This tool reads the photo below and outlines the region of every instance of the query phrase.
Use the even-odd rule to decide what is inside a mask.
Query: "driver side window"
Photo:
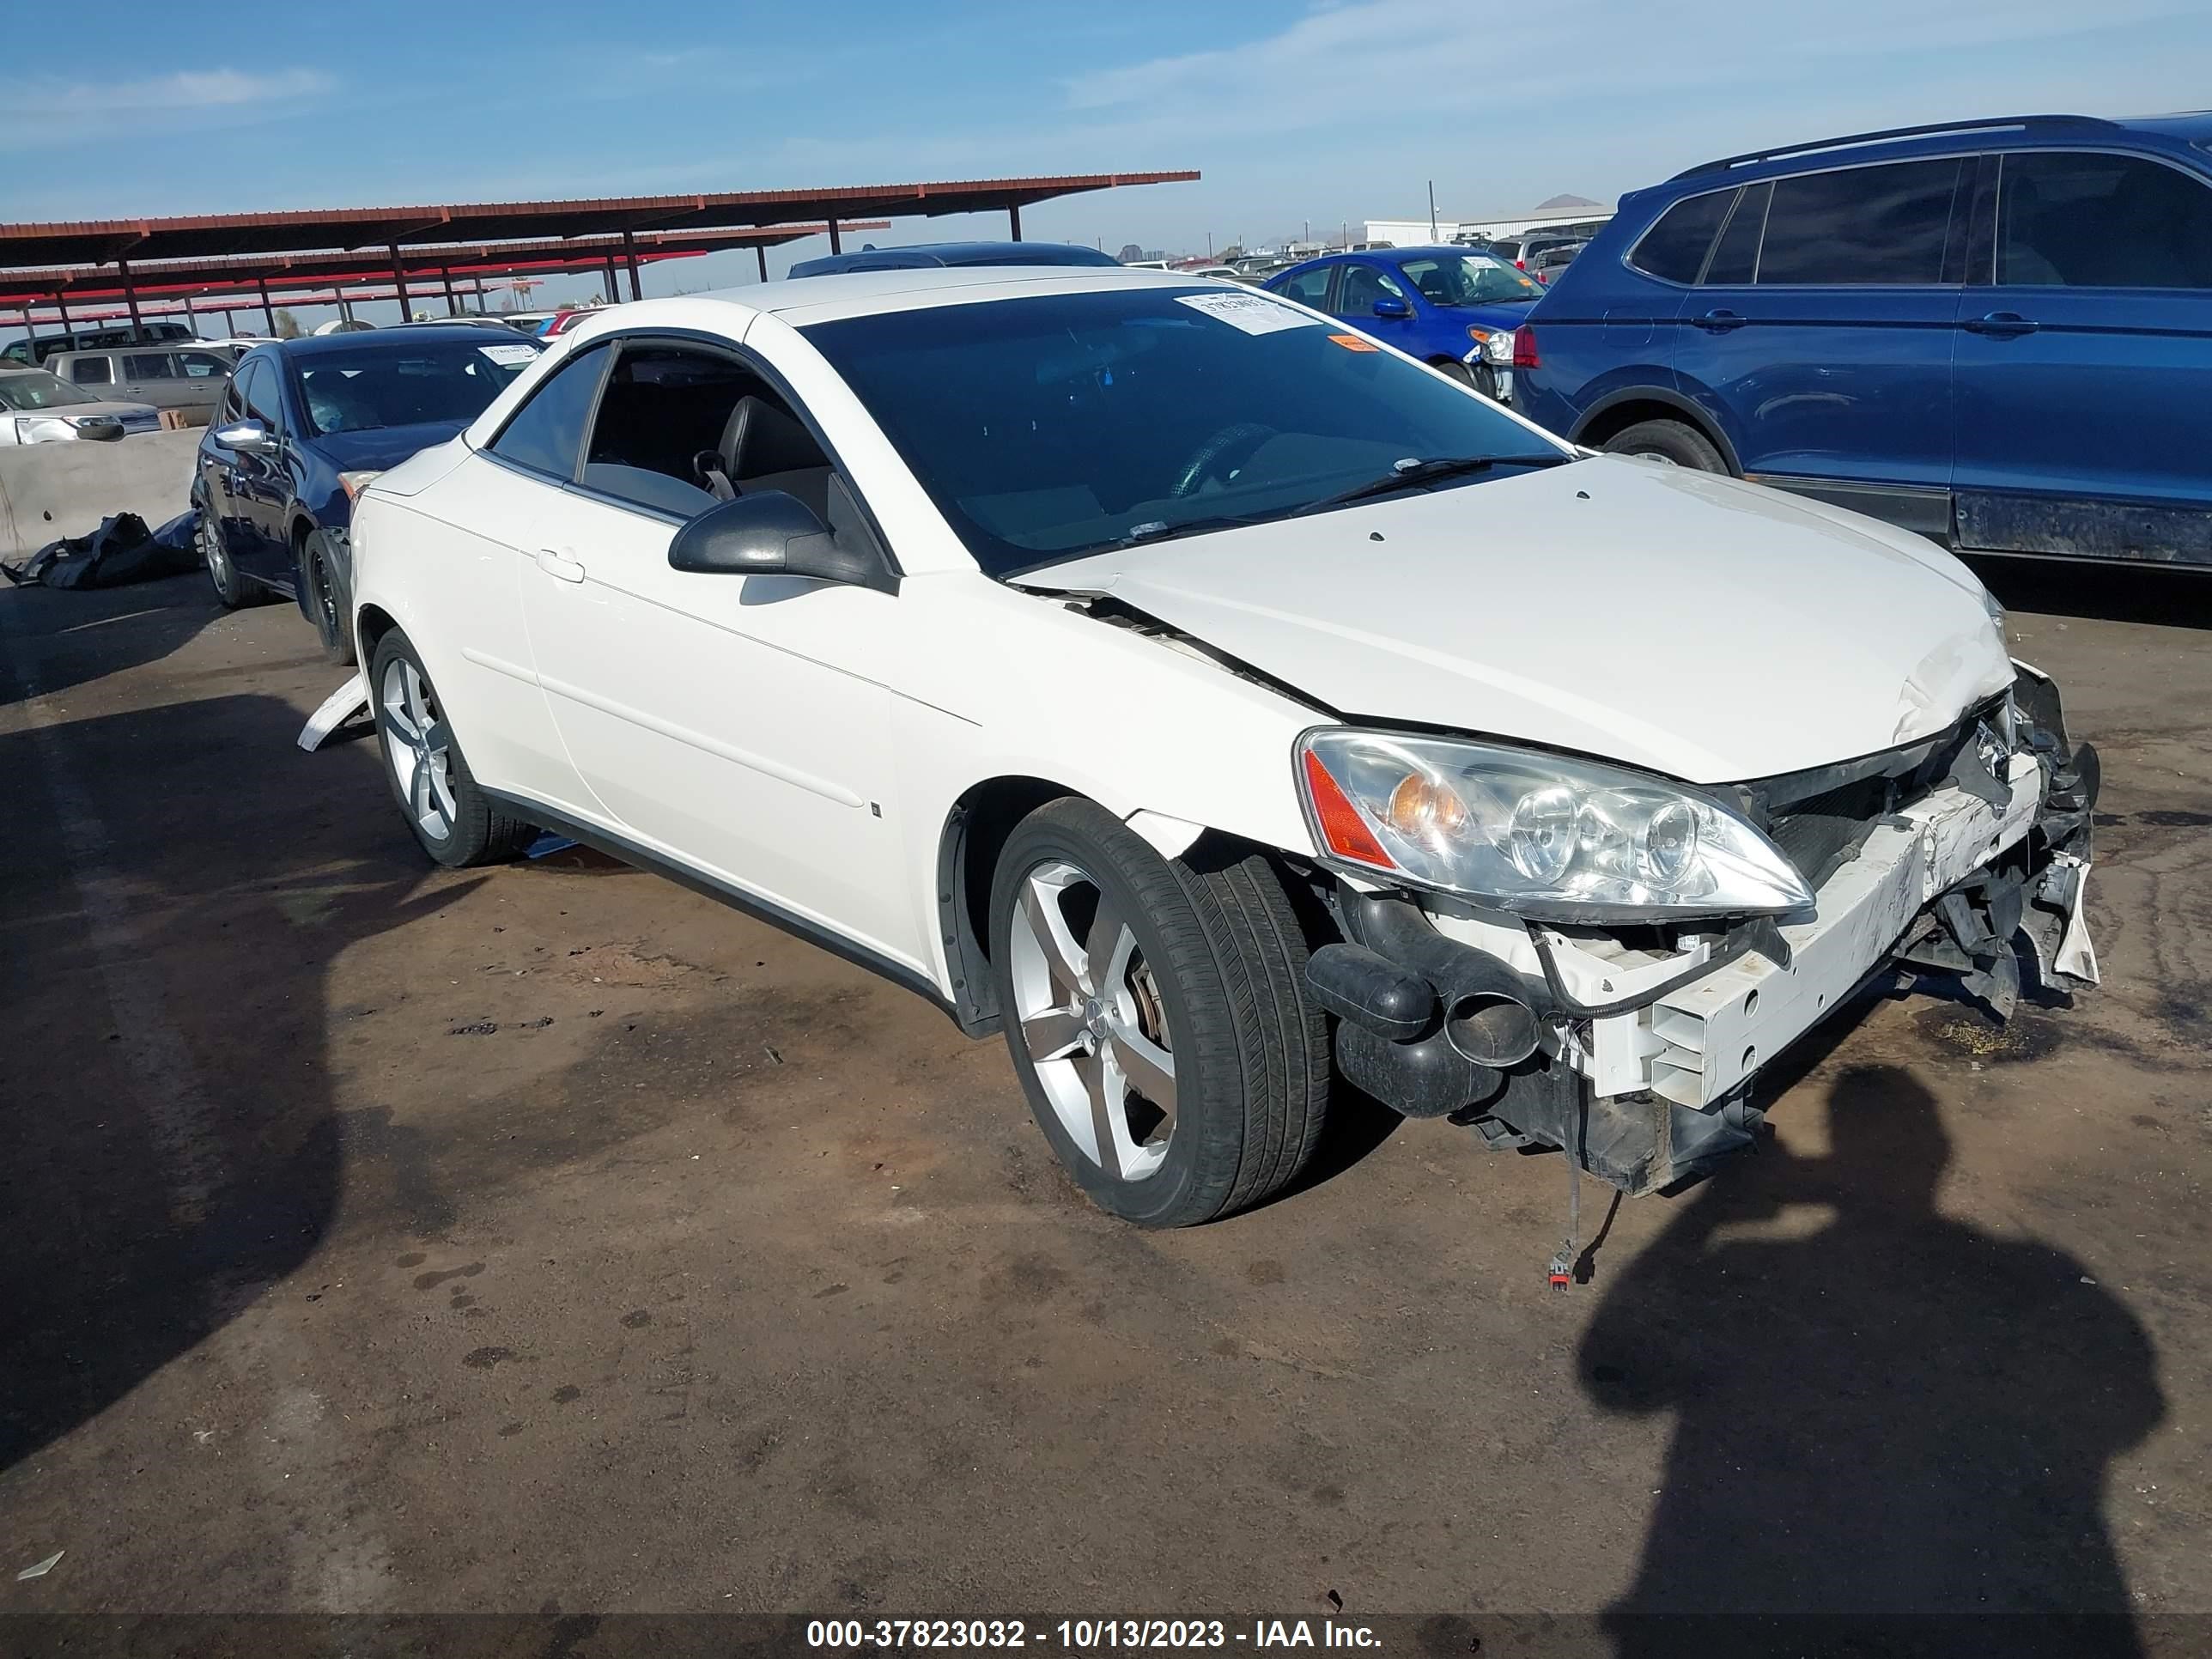
[[[1374,303],[1384,298],[1406,299],[1405,290],[1398,282],[1380,268],[1361,264],[1346,268],[1336,312],[1346,317],[1370,314]]]

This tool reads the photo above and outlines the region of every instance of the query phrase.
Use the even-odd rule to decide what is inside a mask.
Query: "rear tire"
[[[1486,390],[1468,366],[1463,363],[1441,360],[1431,363],[1432,368],[1461,385],[1480,390]]]
[[[459,868],[504,861],[519,855],[537,835],[536,829],[495,807],[476,782],[437,702],[435,692],[405,635],[395,628],[381,636],[367,683],[387,778],[419,844],[433,860],[447,868]]]
[[[1704,434],[1683,422],[1662,418],[1637,422],[1610,437],[1601,447],[1607,453],[1649,457],[1685,468],[1725,475],[1730,471],[1719,451]]]
[[[319,529],[308,534],[298,555],[298,588],[301,604],[318,632],[325,661],[340,665],[355,664],[356,656],[350,632],[350,600],[333,562],[327,538]]]
[[[1291,1181],[1310,1159],[1326,1115],[1331,1075],[1324,1018],[1304,995],[1307,945],[1274,865],[1258,853],[1200,848],[1169,861],[1096,803],[1068,798],[1038,809],[1013,830],[1001,855],[992,896],[993,969],[1010,1054],[1038,1125],[1076,1182],[1103,1210],[1144,1227],[1198,1224],[1262,1201]]]

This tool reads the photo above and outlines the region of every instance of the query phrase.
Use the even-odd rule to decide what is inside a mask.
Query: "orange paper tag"
[[[1349,334],[1330,334],[1328,338],[1342,348],[1357,352],[1374,352],[1379,349],[1376,345],[1356,335]]]

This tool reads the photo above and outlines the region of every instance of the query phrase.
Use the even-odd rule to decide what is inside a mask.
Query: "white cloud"
[[[124,116],[149,116],[212,111],[249,112],[259,105],[287,105],[332,90],[337,82],[322,71],[301,67],[262,73],[223,68],[204,70],[182,70],[140,80],[92,84],[24,83],[15,88],[9,101],[16,116],[25,118],[83,112],[89,107]]]

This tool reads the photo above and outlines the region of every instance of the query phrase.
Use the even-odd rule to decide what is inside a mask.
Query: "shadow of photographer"
[[[2128,1590],[2102,1510],[2108,1462],[2146,1437],[2164,1415],[2151,1343],[2136,1319],[2067,1253],[2034,1240],[2002,1239],[1938,1212],[1935,1199],[1951,1152],[1933,1097],[1901,1069],[1862,1066],[1841,1076],[1829,1097],[1831,1154],[1795,1158],[1773,1145],[1692,1198],[1661,1237],[1614,1277],[1581,1346],[1580,1379],[1605,1413],[1674,1413],[1677,1421],[1638,1576],[1605,1620],[1622,1655],[1861,1650],[1895,1653],[2141,1651]]]

